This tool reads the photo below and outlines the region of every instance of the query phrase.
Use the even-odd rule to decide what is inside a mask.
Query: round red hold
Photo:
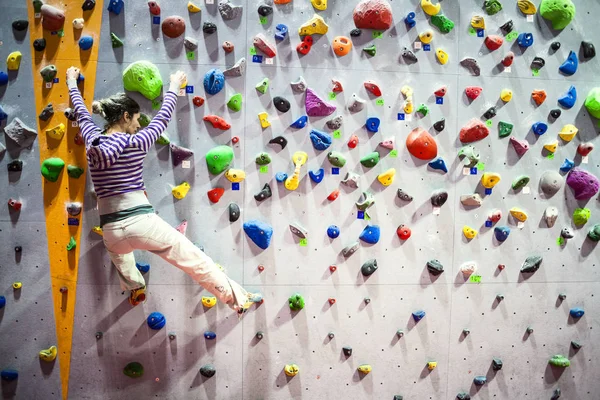
[[[264,271],[265,267],[263,265],[259,265],[258,268],[259,271],[262,272]]]
[[[333,265],[330,265],[329,268],[330,272],[335,272],[337,270],[337,266]]]
[[[338,191],[337,189],[332,192],[331,192],[327,198],[328,200],[333,201],[337,199],[339,195],[339,189]]]
[[[398,236],[401,240],[406,240],[411,237],[411,232],[410,228],[403,224],[398,227],[396,232]]]
[[[352,149],[356,148],[358,144],[359,140],[357,136],[356,135],[352,135],[349,140],[348,143],[348,147]]]
[[[328,301],[330,305],[332,305],[336,303],[336,299],[334,298],[329,298]]]
[[[498,267],[498,269],[503,270],[507,267],[503,264],[499,264]]]
[[[193,104],[197,107],[199,107],[203,105],[205,100],[200,96],[194,96],[193,100]]]
[[[232,139],[232,143],[235,144],[237,144],[239,141],[239,137],[235,136]]]

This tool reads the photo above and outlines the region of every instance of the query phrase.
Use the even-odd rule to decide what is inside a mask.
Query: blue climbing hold
[[[118,15],[120,14],[122,10],[124,5],[124,1],[122,0],[110,0],[107,10],[114,13],[114,14]]]
[[[143,274],[148,272],[150,269],[150,264],[146,263],[144,263],[136,262],[136,266],[139,271]]]
[[[2,71],[0,71],[0,86],[3,86],[7,84],[8,82],[8,76],[6,72]]]
[[[277,172],[275,176],[277,182],[281,183],[285,181],[288,177],[287,173],[283,172]]]
[[[426,314],[425,311],[421,310],[419,310],[414,312],[413,311],[412,315],[415,321],[417,322],[424,318]]]
[[[542,122],[537,122],[532,125],[532,131],[537,135],[541,135],[545,134],[548,128],[548,125]]]
[[[4,308],[6,304],[6,300],[5,296],[0,296],[0,309]]]
[[[581,318],[584,314],[585,313],[583,309],[578,307],[570,309],[570,313],[571,317],[576,318]]]
[[[573,161],[569,159],[567,157],[560,168],[560,171],[565,172],[567,172],[571,170],[574,166],[574,161]]]
[[[273,228],[268,224],[264,222],[256,220],[251,220],[244,223],[243,226],[244,231],[249,238],[259,247],[264,250],[269,247],[271,239],[273,232]]]
[[[508,237],[510,233],[510,228],[506,226],[498,226],[494,228],[494,234],[496,239],[500,242],[504,242]]]
[[[166,319],[164,315],[162,313],[158,312],[154,312],[149,315],[147,319],[147,323],[150,328],[154,330],[159,330],[164,327],[166,323]]]
[[[405,18],[404,21],[405,23],[409,29],[415,27],[416,23],[415,18],[416,16],[415,12],[409,12]]]
[[[359,239],[365,242],[371,244],[377,244],[380,238],[380,227],[377,225],[367,225],[360,234]]]
[[[374,133],[378,132],[379,128],[381,122],[379,118],[375,117],[371,117],[369,118],[368,118],[365,124],[366,129],[370,132]]]
[[[335,225],[330,225],[327,230],[327,234],[330,238],[334,239],[340,236],[340,231],[339,227]]]
[[[487,380],[486,376],[476,376],[474,379],[474,384],[479,386],[484,385],[487,381]]]
[[[0,107],[0,121],[6,120],[8,117],[7,113],[5,112],[1,106]]]
[[[525,32],[518,35],[517,42],[519,46],[525,48],[530,47],[533,43],[534,42],[533,35],[532,33],[525,33]]]
[[[578,59],[576,53],[572,51],[570,51],[569,55],[565,61],[559,68],[560,71],[564,74],[569,76],[575,74],[578,68]]]
[[[325,172],[323,168],[318,169],[320,170],[313,171],[309,171],[309,176],[313,182],[318,183],[319,183],[323,180],[324,176],[324,172]]]
[[[568,109],[572,108],[575,104],[577,99],[577,92],[575,86],[572,85],[565,94],[560,97],[559,96],[558,102],[561,106],[567,109]]]
[[[280,40],[281,41],[285,39],[287,35],[288,31],[288,27],[284,24],[278,24],[275,29],[276,29],[275,32],[274,36],[276,40]]]
[[[447,167],[444,160],[441,157],[437,157],[437,158],[428,163],[429,167],[436,170],[440,170],[446,173],[448,172]]]
[[[92,46],[94,41],[92,36],[86,35],[80,38],[78,43],[80,48],[80,49],[85,51],[90,49]]]
[[[17,379],[19,374],[17,370],[13,369],[3,369],[0,373],[0,377],[4,380],[8,381],[12,381]]]
[[[326,150],[332,143],[332,138],[330,134],[313,129],[310,133],[310,138],[312,142],[313,146],[316,150]]]
[[[215,95],[223,89],[225,82],[225,77],[222,71],[218,69],[211,69],[206,73],[203,81],[205,92],[211,95]]]
[[[77,79],[77,83],[79,84],[85,81],[85,79],[84,74],[80,72]]]
[[[290,125],[290,127],[297,129],[299,129],[303,128],[307,125],[308,119],[309,118],[305,115],[306,116],[302,116],[295,121],[295,122]]]
[[[215,332],[210,331],[206,331],[204,334],[205,339],[210,340],[214,340],[216,337],[217,336]]]

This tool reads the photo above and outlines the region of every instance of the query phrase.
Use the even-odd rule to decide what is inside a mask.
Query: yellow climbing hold
[[[46,130],[46,134],[50,137],[56,140],[60,140],[64,136],[65,130],[66,129],[64,124],[60,122],[60,124],[54,127],[55,128],[48,129]]]
[[[293,162],[295,166],[302,166],[307,162],[308,158],[308,154],[302,151],[298,151],[293,154],[292,159]]]
[[[190,186],[188,182],[184,182],[179,185],[174,187],[172,190],[172,194],[175,198],[180,200],[186,197],[187,194],[190,189]]]
[[[439,3],[435,5],[431,3],[431,0],[421,0],[421,6],[426,14],[430,15],[431,16],[437,15],[440,11],[441,10],[441,6]]]
[[[578,132],[578,130],[575,126],[571,124],[566,124],[561,130],[559,134],[559,137],[564,140],[564,141],[569,142],[573,139]]]
[[[471,26],[476,29],[485,29],[485,22],[484,17],[476,15],[472,17],[471,22]]]
[[[22,288],[22,282],[14,282],[12,285],[13,289],[17,290]]]
[[[536,13],[537,9],[534,3],[533,3],[529,0],[518,0],[517,3],[518,7],[524,15],[532,15]]]
[[[443,50],[441,49],[437,49],[436,51],[436,55],[437,59],[440,64],[444,65],[448,62],[449,58],[448,54]]]
[[[500,174],[496,173],[489,172],[485,172],[482,176],[481,181],[483,187],[489,189],[493,188],[500,180],[501,178]]]
[[[384,186],[389,186],[393,183],[396,173],[396,172],[395,168],[391,168],[378,175],[377,180]]]
[[[300,177],[300,168],[307,162],[308,158],[307,152],[298,151],[293,154],[292,159],[295,165],[295,169],[293,175],[285,180],[284,185],[287,189],[292,191],[297,189],[299,185]]]
[[[264,129],[270,126],[271,126],[271,124],[268,119],[268,115],[266,112],[262,112],[258,114],[258,116],[260,123],[261,127]]]
[[[92,228],[92,232],[93,232],[101,236],[103,236],[103,229],[99,226],[95,226]]]
[[[414,110],[414,106],[412,102],[407,100],[405,103],[403,108],[405,113],[408,114],[412,114],[413,110]]]
[[[230,169],[226,171],[225,176],[230,182],[242,182],[246,177],[245,171],[238,169]]]
[[[211,308],[215,306],[217,302],[217,301],[216,297],[208,296],[202,296],[202,298],[201,300],[204,307]]]
[[[547,143],[543,146],[547,151],[551,153],[555,153],[558,145],[558,140],[555,140]]]
[[[432,30],[428,30],[418,35],[421,42],[425,44],[429,44],[433,39],[433,37],[434,35]]]
[[[372,370],[372,366],[368,364],[363,364],[358,367],[358,371],[364,374],[369,374]]]
[[[513,94],[511,90],[509,89],[503,89],[501,92],[500,97],[502,101],[506,103],[511,101],[512,99]]]
[[[527,213],[523,210],[517,207],[514,207],[510,209],[510,214],[516,219],[521,222],[525,222],[526,221],[528,217]]]
[[[433,361],[431,361],[427,363],[427,366],[430,371],[431,371],[437,367],[437,362]]]
[[[322,11],[327,9],[327,0],[311,0],[311,3],[315,9]]]
[[[299,367],[295,364],[288,364],[284,366],[284,371],[287,376],[292,377],[296,376],[299,372]]]
[[[401,92],[404,96],[406,98],[412,98],[412,97],[414,93],[413,88],[407,85],[406,85],[401,88]]]
[[[51,346],[50,348],[42,350],[39,353],[39,358],[44,361],[49,362],[50,362],[54,361],[57,355],[57,347],[55,346]]]
[[[191,13],[196,13],[201,11],[201,8],[196,5],[190,1],[189,1],[187,5],[188,11]]]
[[[325,35],[328,31],[328,26],[325,22],[323,18],[315,14],[313,18],[308,21],[299,28],[299,35],[303,36],[317,34]]]
[[[463,227],[463,233],[466,238],[471,239],[475,238],[478,232],[478,231],[466,225],[464,226]]]
[[[22,53],[18,51],[13,51],[15,52],[10,53],[7,58],[7,69],[9,70],[13,70],[15,71],[19,69],[22,57]]]

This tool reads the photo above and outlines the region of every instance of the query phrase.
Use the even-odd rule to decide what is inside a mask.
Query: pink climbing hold
[[[186,234],[188,224],[187,220],[185,220],[181,222],[175,229],[179,232],[184,235]]]
[[[489,135],[489,130],[483,122],[479,120],[474,118],[469,121],[460,131],[459,139],[463,143],[469,143],[481,140]]]
[[[470,86],[465,89],[465,93],[469,99],[474,100],[482,93],[483,89],[482,87],[474,86]]]
[[[336,110],[336,106],[326,102],[322,99],[311,89],[307,88],[306,92],[305,105],[306,111],[308,116],[327,116],[332,114]]]
[[[366,89],[374,95],[379,97],[380,96],[382,95],[381,89],[379,87],[374,81],[370,80],[366,81],[364,83],[365,90]]]
[[[431,160],[437,156],[437,144],[432,136],[426,131],[423,128],[417,127],[410,132],[406,140],[406,145],[410,154],[415,157],[422,160]]]
[[[65,16],[64,11],[49,5],[45,4],[41,6],[42,23],[42,27],[47,30],[52,31],[58,31],[63,29],[64,24],[65,20]]]
[[[264,34],[260,33],[254,37],[253,43],[254,47],[261,51],[269,58],[275,57],[276,53],[276,49],[274,45],[268,42]]]
[[[356,27],[360,29],[368,29],[385,30],[391,27],[392,23],[392,9],[389,3],[385,0],[362,0],[355,8],[353,12],[353,18]]]
[[[578,167],[574,167],[569,173],[566,180],[567,184],[573,191],[576,200],[585,200],[589,199],[598,193],[600,186],[598,178],[589,172]]]
[[[523,156],[529,149],[529,143],[525,140],[520,140],[516,139],[513,135],[510,138],[510,143],[512,144],[515,151],[519,157]]]
[[[487,48],[491,51],[497,50],[497,49],[501,47],[503,43],[503,39],[501,36],[497,35],[490,35],[486,37],[484,42]]]

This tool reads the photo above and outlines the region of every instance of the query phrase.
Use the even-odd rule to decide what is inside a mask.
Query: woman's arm
[[[150,147],[166,129],[169,122],[174,111],[177,100],[177,95],[173,90],[169,90],[164,97],[161,108],[157,114],[152,120],[149,125],[132,136],[130,141],[131,145],[135,146],[146,152],[148,151]]]
[[[85,106],[83,99],[77,85],[77,77],[79,73],[78,69],[71,67],[67,72],[67,85],[69,89],[69,95],[74,108],[74,110],[77,116],[77,121],[86,146],[88,148],[96,138],[101,135],[101,129],[93,123],[92,117]]]

